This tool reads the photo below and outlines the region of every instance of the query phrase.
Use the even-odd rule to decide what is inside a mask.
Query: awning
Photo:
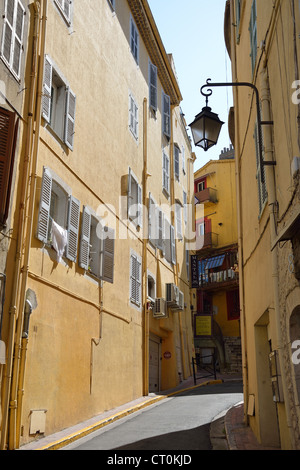
[[[224,261],[225,257],[225,254],[217,256],[208,259],[206,260],[207,262],[205,269],[210,269],[218,267],[222,265]]]

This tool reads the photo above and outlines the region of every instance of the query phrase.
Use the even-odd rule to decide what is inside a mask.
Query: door
[[[149,392],[158,392],[160,388],[159,386],[160,370],[159,363],[160,365],[160,338],[152,336],[149,339]]]

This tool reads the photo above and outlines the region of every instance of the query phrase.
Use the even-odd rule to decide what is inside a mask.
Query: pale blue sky
[[[226,50],[224,38],[224,14],[226,0],[148,0],[151,9],[167,53],[173,54],[180,87],[183,98],[181,106],[186,118],[188,126],[205,105],[205,99],[200,93],[201,86],[205,83],[207,78],[211,78],[212,82],[231,82],[230,61]],[[201,149],[192,147],[198,157],[195,166],[195,171],[212,159],[218,159],[221,151],[224,147],[229,147],[230,141],[228,134],[228,112],[232,102],[232,90],[229,86],[219,88],[213,88],[213,93],[209,101],[212,111],[217,113],[224,123],[217,146],[205,152]]]

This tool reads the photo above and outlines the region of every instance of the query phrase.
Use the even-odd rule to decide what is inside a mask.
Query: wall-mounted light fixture
[[[257,118],[258,132],[258,145],[259,157],[261,168],[265,165],[275,165],[276,161],[264,161],[263,156],[262,133],[262,125],[273,125],[272,121],[261,121],[260,103],[258,89],[252,83],[244,82],[216,83],[211,83],[211,79],[207,79],[206,84],[201,87],[200,92],[206,99],[206,105],[189,126],[191,130],[195,146],[201,147],[206,151],[217,143],[218,139],[223,123],[219,118],[217,114],[213,113],[208,105],[208,97],[212,95],[212,91],[210,87],[238,87],[245,86],[250,87],[254,90],[256,97]],[[264,184],[264,172],[261,170],[261,180]],[[208,88],[206,92],[204,92],[204,88]]]

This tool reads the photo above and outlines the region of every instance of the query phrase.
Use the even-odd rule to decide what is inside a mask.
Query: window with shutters
[[[162,187],[164,192],[169,196],[170,192],[170,162],[169,157],[164,151],[163,153],[162,172]]]
[[[135,60],[138,65],[139,63],[139,33],[135,23],[132,17],[130,19],[130,43],[131,51]]]
[[[60,12],[67,23],[69,26],[71,23],[71,18],[72,0],[54,0]]]
[[[140,255],[139,257],[135,252],[131,252],[130,259],[130,302],[138,307],[142,306],[141,305],[142,296],[141,287],[141,270],[142,264]]]
[[[187,194],[183,189],[183,202],[184,218],[184,222],[186,226],[187,223],[188,215],[187,198]]]
[[[132,94],[130,92],[129,97],[129,128],[132,134],[137,141],[138,139],[138,107],[136,102]]]
[[[5,0],[3,19],[3,31],[1,47],[1,58],[16,78],[20,80],[21,70],[21,59],[23,48],[24,22],[25,12],[25,8],[20,0]]]
[[[77,259],[79,224],[80,208],[80,201],[71,195],[71,190],[58,175],[56,175],[49,167],[44,167],[42,180],[37,231],[37,238],[46,245],[51,246],[57,251],[56,247],[61,248],[64,256],[75,263]],[[56,228],[55,232],[56,240],[54,245],[54,228]],[[66,239],[66,243],[63,245],[64,238]]]
[[[17,119],[14,113],[4,108],[0,108],[0,222],[3,226],[8,218],[10,200],[12,176],[13,175],[16,141],[17,137],[19,120]]]
[[[162,127],[163,133],[169,140],[171,136],[171,112],[170,101],[170,97],[163,92],[162,97],[162,111],[163,109],[162,118]]]
[[[156,114],[157,108],[157,92],[158,94],[157,87],[157,67],[149,61],[149,101],[150,107]]]
[[[100,218],[94,212],[91,208],[84,206],[83,208],[81,229],[79,258],[79,266],[94,276],[109,283],[113,283],[114,275],[114,262],[115,240],[115,231],[112,229],[103,225]]]
[[[128,193],[127,200],[128,208],[128,219],[134,223],[138,227],[142,227],[142,188],[139,184],[137,178],[129,167],[128,182]]]
[[[68,85],[65,83],[50,57],[45,55],[44,72],[43,94],[42,107],[42,115],[43,117],[57,136],[62,141],[72,150],[73,150],[75,128],[75,117],[76,97]]]
[[[180,165],[180,151],[178,146],[176,145],[178,144],[174,144],[174,174],[177,181],[179,181],[180,177],[180,169],[179,171]]]

